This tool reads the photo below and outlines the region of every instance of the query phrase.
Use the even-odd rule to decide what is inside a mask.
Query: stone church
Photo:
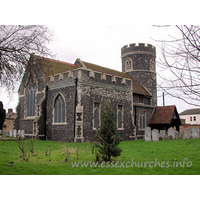
[[[32,54],[27,65],[19,90],[19,103],[17,107],[17,117],[15,121],[15,129],[20,130],[25,130],[26,136],[37,136],[42,139],[59,141],[78,142],[76,141],[84,142],[91,141],[97,132],[97,128],[101,123],[101,114],[104,108],[104,103],[109,100],[113,109],[117,116],[117,127],[121,137],[125,140],[130,140],[144,136],[144,129],[150,122],[154,109],[157,105],[157,95],[156,72],[155,66],[156,50],[154,46],[141,43],[137,45],[132,43],[121,48],[122,72],[121,72],[77,59],[73,65],[69,63],[42,57]]]

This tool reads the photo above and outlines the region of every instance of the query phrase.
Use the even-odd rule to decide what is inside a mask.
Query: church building
[[[103,111],[105,102],[110,101],[113,109],[117,116],[117,127],[121,137],[125,140],[131,140],[143,137],[145,128],[149,123],[157,103],[157,91],[155,62],[156,54],[156,50],[154,46],[141,43],[137,45],[132,43],[121,48],[122,72],[121,72],[77,59],[73,65],[69,63],[42,57],[32,54],[27,65],[19,90],[19,103],[17,107],[17,117],[15,121],[14,128],[18,130],[25,130],[25,136],[37,136],[42,139],[57,141],[80,142],[84,142],[91,141],[97,132],[97,127],[101,125],[101,114]]]

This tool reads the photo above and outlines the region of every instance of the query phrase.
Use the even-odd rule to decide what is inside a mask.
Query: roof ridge
[[[113,69],[106,67],[104,67],[100,65],[88,62],[81,60],[83,63],[86,63],[94,65],[100,67],[111,70],[125,74],[126,74],[126,73]],[[88,69],[87,65],[86,68]]]
[[[63,61],[53,59],[40,56],[36,55],[33,55],[39,58],[47,60],[58,63],[66,64],[74,66],[78,66],[77,65]]]

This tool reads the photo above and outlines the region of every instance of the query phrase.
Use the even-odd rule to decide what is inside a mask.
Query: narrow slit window
[[[94,113],[93,111],[94,117],[94,126],[92,127],[97,128],[100,124],[100,103],[95,102],[94,105]]]
[[[117,124],[118,128],[123,128],[123,106],[122,105],[118,105],[117,116]]]

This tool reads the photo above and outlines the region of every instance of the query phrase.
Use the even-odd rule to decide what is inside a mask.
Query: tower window
[[[128,71],[132,70],[132,60],[129,58],[128,58],[125,63],[125,70]]]

